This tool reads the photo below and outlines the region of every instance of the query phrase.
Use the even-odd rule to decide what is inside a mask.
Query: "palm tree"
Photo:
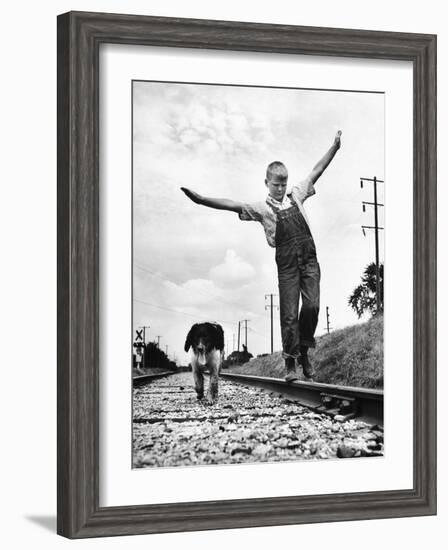
[[[353,308],[359,318],[368,311],[373,316],[383,311],[383,306],[378,307],[377,302],[376,264],[373,262],[368,264],[363,273],[361,280],[361,284],[355,288],[348,300],[349,305]],[[379,276],[380,292],[383,297],[384,265],[380,263],[379,270]]]

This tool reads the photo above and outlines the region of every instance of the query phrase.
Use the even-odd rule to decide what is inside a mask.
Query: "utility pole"
[[[273,300],[274,296],[278,296],[277,295],[271,294],[266,294],[265,297],[265,301],[269,296],[270,298],[270,305],[265,305],[265,310],[271,309],[270,310],[271,331],[271,355],[273,352],[273,312],[275,306],[278,309],[278,306],[275,305],[274,307]]]
[[[360,184],[363,189],[363,182],[367,181],[373,183],[374,189],[374,202],[363,201],[363,211],[366,211],[365,205],[374,205],[374,216],[375,226],[362,226],[363,233],[365,236],[365,229],[375,229],[375,254],[376,276],[376,292],[377,310],[383,310],[383,299],[381,291],[380,276],[379,247],[379,230],[384,230],[384,228],[378,226],[378,206],[384,207],[384,205],[377,202],[377,183],[384,183],[384,180],[380,180],[375,177],[373,178],[360,178]]]
[[[143,326],[139,328],[143,329],[143,341],[145,345],[146,343],[146,329],[148,329],[151,327],[149,326]]]
[[[244,323],[245,323],[245,341],[246,351],[247,349],[247,324],[250,320],[245,319],[245,320],[240,321]]]
[[[330,307],[326,306],[326,310],[327,324],[327,334],[329,334],[331,329],[330,325],[329,316],[329,308]]]
[[[160,350],[160,340],[161,336],[159,334],[157,337],[156,335],[157,341],[157,346]]]
[[[235,349],[235,335],[234,333],[232,334],[233,342],[232,351],[236,350]]]
[[[240,349],[240,321],[238,321],[238,346],[237,350],[239,353]]]

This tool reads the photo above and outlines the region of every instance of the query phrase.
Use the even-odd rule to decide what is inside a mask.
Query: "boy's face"
[[[286,192],[287,182],[287,177],[276,175],[270,175],[269,178],[265,179],[265,183],[268,189],[269,193],[275,200],[282,201],[284,196]]]

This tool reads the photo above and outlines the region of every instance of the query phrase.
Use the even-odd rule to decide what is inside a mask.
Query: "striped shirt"
[[[264,229],[266,238],[268,243],[271,247],[275,247],[275,240],[277,217],[275,212],[291,207],[295,203],[300,210],[309,226],[309,222],[304,209],[303,204],[306,199],[315,194],[314,184],[309,180],[305,180],[293,186],[290,193],[286,194],[282,202],[279,202],[269,195],[265,201],[250,203],[245,203],[239,217],[242,221],[257,221],[261,223]]]

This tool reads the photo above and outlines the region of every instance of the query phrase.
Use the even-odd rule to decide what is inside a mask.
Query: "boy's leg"
[[[308,355],[308,347],[306,346],[301,346],[300,353],[300,355],[298,359],[298,363],[302,366],[303,373],[306,379],[307,378],[312,378],[315,376],[315,372],[311,363],[310,362]]]
[[[284,262],[278,261],[279,296],[281,329],[283,354],[285,360],[286,374],[285,380],[290,381],[297,379],[295,364],[296,360],[299,354],[299,330],[298,311],[300,292],[300,288],[299,271],[297,263],[294,261]]]
[[[302,267],[300,282],[302,302],[299,318],[300,350],[299,362],[302,366],[304,374],[307,378],[312,377],[314,373],[307,354],[308,348],[315,347],[315,343],[314,334],[317,326],[320,303],[320,268],[317,260],[313,258]]]

